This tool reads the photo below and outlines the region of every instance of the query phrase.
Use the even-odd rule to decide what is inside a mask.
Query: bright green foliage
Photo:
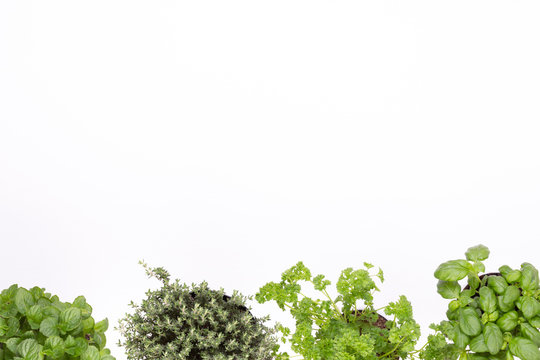
[[[496,359],[501,360],[512,360],[514,356],[524,360],[540,360],[540,333],[538,329],[540,325],[540,291],[538,271],[534,266],[528,263],[523,263],[520,269],[513,269],[506,265],[499,267],[499,275],[478,275],[486,270],[482,262],[489,257],[489,249],[481,244],[467,250],[465,259],[447,261],[438,267],[434,275],[439,281],[437,288],[439,293],[443,298],[451,300],[448,307],[447,319],[438,325],[431,325],[437,334],[429,336],[438,340],[429,342],[420,356],[427,360],[453,360],[459,357],[463,359],[478,360]],[[458,281],[467,278],[467,287],[462,290]]]
[[[60,301],[58,297],[45,292],[44,288],[34,287],[28,290],[15,284],[1,292],[0,297],[0,360],[114,360],[109,350],[105,348],[106,342],[105,332],[109,326],[106,319],[96,324],[91,315],[92,309],[83,296],[78,297],[71,303]]]
[[[270,360],[279,347],[274,336],[275,330],[265,327],[264,323],[268,318],[254,318],[245,305],[247,298],[235,291],[231,297],[225,295],[223,289],[217,290],[209,289],[206,282],[190,285],[180,284],[179,280],[169,282],[170,274],[162,268],[151,268],[141,262],[149,277],[154,277],[162,282],[162,287],[154,291],[150,290],[146,293],[147,298],[142,301],[141,305],[131,304],[134,309],[134,314],[127,314],[120,322],[119,330],[126,339],[118,345],[125,346],[128,359],[135,360]]]
[[[284,272],[279,283],[271,282],[263,286],[256,295],[256,300],[262,303],[274,300],[282,310],[288,309],[296,321],[296,327],[294,333],[288,328],[280,326],[283,342],[290,341],[292,349],[306,360],[368,360],[405,358],[415,353],[414,347],[420,335],[419,327],[413,318],[411,303],[404,296],[382,308],[375,310],[373,300],[374,293],[378,290],[375,280],[384,281],[382,270],[371,274],[372,264],[364,263],[365,269],[356,270],[349,268],[343,270],[336,284],[337,297],[332,298],[327,290],[332,283],[322,275],[312,276],[310,271],[301,261]],[[323,297],[313,299],[302,294],[302,283],[310,283]],[[391,320],[386,321],[376,313],[383,310],[386,315],[391,316]],[[289,354],[285,352],[279,354],[278,359],[289,359]]]

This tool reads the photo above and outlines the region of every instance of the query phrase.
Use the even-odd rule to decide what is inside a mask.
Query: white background
[[[540,5],[535,1],[207,1],[98,1],[0,1],[0,289],[15,283],[27,287],[38,285],[68,301],[83,293],[94,308],[95,318],[109,317],[112,325],[157,282],[147,279],[137,260],[167,268],[174,276],[188,283],[206,280],[213,286],[253,294],[267,281],[278,280],[281,272],[301,259],[314,271],[336,279],[341,269],[369,261],[383,268],[387,278],[377,302],[380,306],[406,293],[427,336],[429,323],[442,320],[447,303],[436,294],[433,271],[440,262],[461,257],[466,248],[482,242],[493,251],[487,266],[493,271],[504,262],[516,267],[524,260],[538,265],[540,200],[539,128],[540,68]],[[272,304],[254,305],[254,313],[285,322],[290,318]],[[107,334],[114,355],[125,360],[124,352],[114,345],[120,335],[112,329]]]

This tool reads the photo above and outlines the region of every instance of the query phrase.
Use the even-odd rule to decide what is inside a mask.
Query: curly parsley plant
[[[171,282],[169,273],[162,268],[150,268],[142,262],[148,275],[162,281],[162,287],[154,291],[149,290],[141,305],[130,304],[136,310],[121,320],[119,330],[126,339],[118,344],[125,346],[128,359],[134,360],[270,360],[278,345],[274,336],[275,330],[266,327],[264,323],[268,318],[254,318],[245,305],[247,298],[235,291],[231,297],[224,295],[224,290],[210,290],[206,282],[196,285],[188,286],[177,281]]]
[[[270,282],[263,286],[256,295],[256,299],[261,303],[274,300],[282,310],[288,309],[296,321],[296,328],[294,332],[282,325],[277,325],[282,334],[282,342],[290,341],[292,349],[306,360],[368,360],[405,358],[415,353],[414,347],[420,335],[419,326],[413,318],[412,306],[405,296],[401,296],[398,300],[378,309],[374,308],[374,292],[379,290],[376,285],[375,278],[384,281],[382,270],[371,274],[372,264],[364,263],[365,269],[356,270],[349,268],[343,270],[336,284],[337,297],[333,298],[329,292],[330,281],[322,275],[312,276],[311,272],[301,261],[282,274],[280,282]],[[302,293],[302,283],[310,284],[320,293],[322,298],[310,298]],[[289,353],[283,352],[278,355],[277,359],[290,359]],[[377,313],[381,311],[392,319],[388,321]]]

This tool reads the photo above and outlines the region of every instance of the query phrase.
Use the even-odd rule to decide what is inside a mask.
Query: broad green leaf
[[[520,270],[513,270],[504,275],[505,280],[509,283],[516,283],[520,281],[521,279],[522,274]]]
[[[34,305],[28,309],[26,316],[29,323],[32,329],[39,329],[41,322],[43,319],[43,314],[41,308],[42,307],[38,305]]]
[[[468,261],[481,261],[486,260],[489,256],[490,252],[489,250],[486,246],[482,245],[478,245],[473,247],[468,248],[465,254]]]
[[[451,260],[439,265],[434,274],[437,279],[445,281],[457,281],[465,278],[472,269],[471,264],[465,260]]]
[[[99,352],[97,348],[93,346],[89,346],[86,350],[81,356],[81,360],[100,360],[100,356]]]
[[[534,327],[536,328],[540,328],[540,316],[537,316],[531,319],[529,319],[529,323]]]
[[[72,305],[80,309],[82,318],[85,319],[89,318],[92,312],[92,308],[89,304],[88,305],[84,296],[79,296],[74,300]]]
[[[504,266],[499,267],[499,271],[503,277],[507,274],[514,270],[513,269],[507,265],[502,265]]]
[[[58,319],[60,315],[60,310],[57,308],[51,305],[43,308],[42,311],[45,318],[52,317]]]
[[[102,357],[101,355],[101,360],[116,360],[113,356],[109,355],[103,355]]]
[[[509,285],[511,286],[508,286],[503,295],[502,299],[502,303],[507,307],[509,307],[509,306],[513,308],[515,306],[515,302],[520,298],[521,293],[520,289],[513,285]]]
[[[499,276],[495,276],[491,275],[492,276],[488,276],[488,287],[489,287],[495,291],[499,295],[503,294],[508,286],[507,282],[506,281],[503,277]]]
[[[6,320],[2,317],[0,317],[0,337],[4,336],[7,332],[9,328],[9,327]]]
[[[518,303],[518,307],[522,312],[525,318],[530,319],[535,317],[540,311],[540,304],[537,300],[530,296],[522,296],[521,298],[520,296]]]
[[[44,293],[43,289],[36,286],[29,290],[33,297],[33,298],[37,300],[38,299],[42,297],[43,297]]]
[[[518,357],[523,360],[540,360],[540,351],[536,345],[531,341],[525,338],[521,337],[513,337],[509,344],[509,347],[512,354]]]
[[[488,350],[487,346],[485,342],[484,335],[480,334],[471,340],[469,345],[471,350],[478,353],[484,352],[488,352]]]
[[[17,347],[18,352],[24,360],[39,360],[42,356],[40,351],[41,347],[35,339],[27,339],[22,341],[21,341]]]
[[[99,350],[100,350],[104,348],[106,344],[106,339],[104,334],[103,333],[95,332],[92,337],[92,338],[94,342],[97,346]]]
[[[23,339],[17,338],[9,338],[6,342],[6,346],[10,351],[16,355],[20,355],[18,351],[18,346],[22,340]]]
[[[437,291],[443,298],[448,299],[454,299],[458,298],[461,291],[461,287],[457,281],[447,281],[439,280],[437,286]]]
[[[482,330],[482,325],[479,317],[477,313],[474,309],[470,308],[463,308],[459,310],[459,327],[463,333],[469,336],[476,336],[480,334]]]
[[[54,336],[47,338],[44,345],[43,352],[44,354],[53,359],[57,359],[61,358],[64,354],[64,343],[62,339],[58,336]]]
[[[40,325],[40,331],[44,336],[48,337],[55,336],[59,335],[58,323],[56,318],[52,317],[50,317],[43,320]]]
[[[490,354],[495,355],[500,351],[503,344],[503,335],[501,331],[498,326],[493,323],[487,323],[484,328],[483,333],[486,345]]]
[[[95,322],[93,318],[92,317],[88,317],[88,318],[83,320],[82,322],[83,328],[83,332],[86,333],[90,333],[94,330],[95,324]]]
[[[539,276],[538,271],[532,264],[528,263],[523,263],[521,266],[521,271],[522,275],[520,280],[521,288],[525,290],[533,291],[539,288]]]
[[[480,286],[481,282],[479,278],[476,274],[470,274],[469,273],[467,282],[471,290],[476,290]]]
[[[12,318],[8,318],[7,321],[8,329],[6,334],[4,335],[8,338],[12,337],[13,336],[19,332],[20,327],[20,323],[18,319],[13,317]]]
[[[455,345],[458,349],[465,349],[468,344],[469,344],[470,340],[469,336],[468,336],[461,331],[459,326],[455,326],[453,331],[453,335],[452,339]]]
[[[511,331],[517,326],[518,322],[519,314],[515,311],[509,311],[511,312],[506,313],[500,317],[499,318],[496,323],[497,325],[502,331],[507,332]]]
[[[521,323],[520,326],[522,335],[532,341],[538,346],[540,347],[540,332],[535,328],[529,324],[525,323]]]
[[[95,324],[95,330],[96,332],[105,333],[107,330],[109,325],[108,320],[106,317],[105,319]]]
[[[59,328],[66,332],[69,332],[77,328],[81,323],[82,319],[81,314],[81,309],[74,307],[69,307],[61,312],[59,319]]]
[[[491,288],[487,287],[482,287],[479,291],[480,296],[479,300],[479,304],[482,310],[488,314],[494,312],[497,308],[497,300],[496,296],[494,292]]]
[[[19,312],[26,315],[27,312],[29,308],[33,306],[35,303],[34,299],[31,293],[27,290],[23,288],[18,288],[15,298],[15,303]]]
[[[85,352],[88,347],[88,345],[87,341],[83,338],[77,337],[79,338],[75,338],[70,335],[68,335],[64,342],[65,352],[71,355],[76,357],[81,355],[84,351]]]

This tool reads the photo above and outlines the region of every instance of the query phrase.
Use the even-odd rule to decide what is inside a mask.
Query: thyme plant
[[[250,313],[246,303],[247,298],[236,291],[230,297],[224,294],[224,290],[211,290],[206,282],[189,286],[176,280],[171,282],[169,273],[163,268],[150,268],[141,261],[149,277],[154,277],[162,282],[162,287],[154,291],[150,290],[146,293],[147,297],[140,305],[130,304],[134,309],[134,314],[127,314],[120,322],[119,329],[125,340],[118,343],[125,347],[128,359],[133,360],[270,360],[278,345],[274,336],[275,330],[264,326],[269,317],[256,318]]]

